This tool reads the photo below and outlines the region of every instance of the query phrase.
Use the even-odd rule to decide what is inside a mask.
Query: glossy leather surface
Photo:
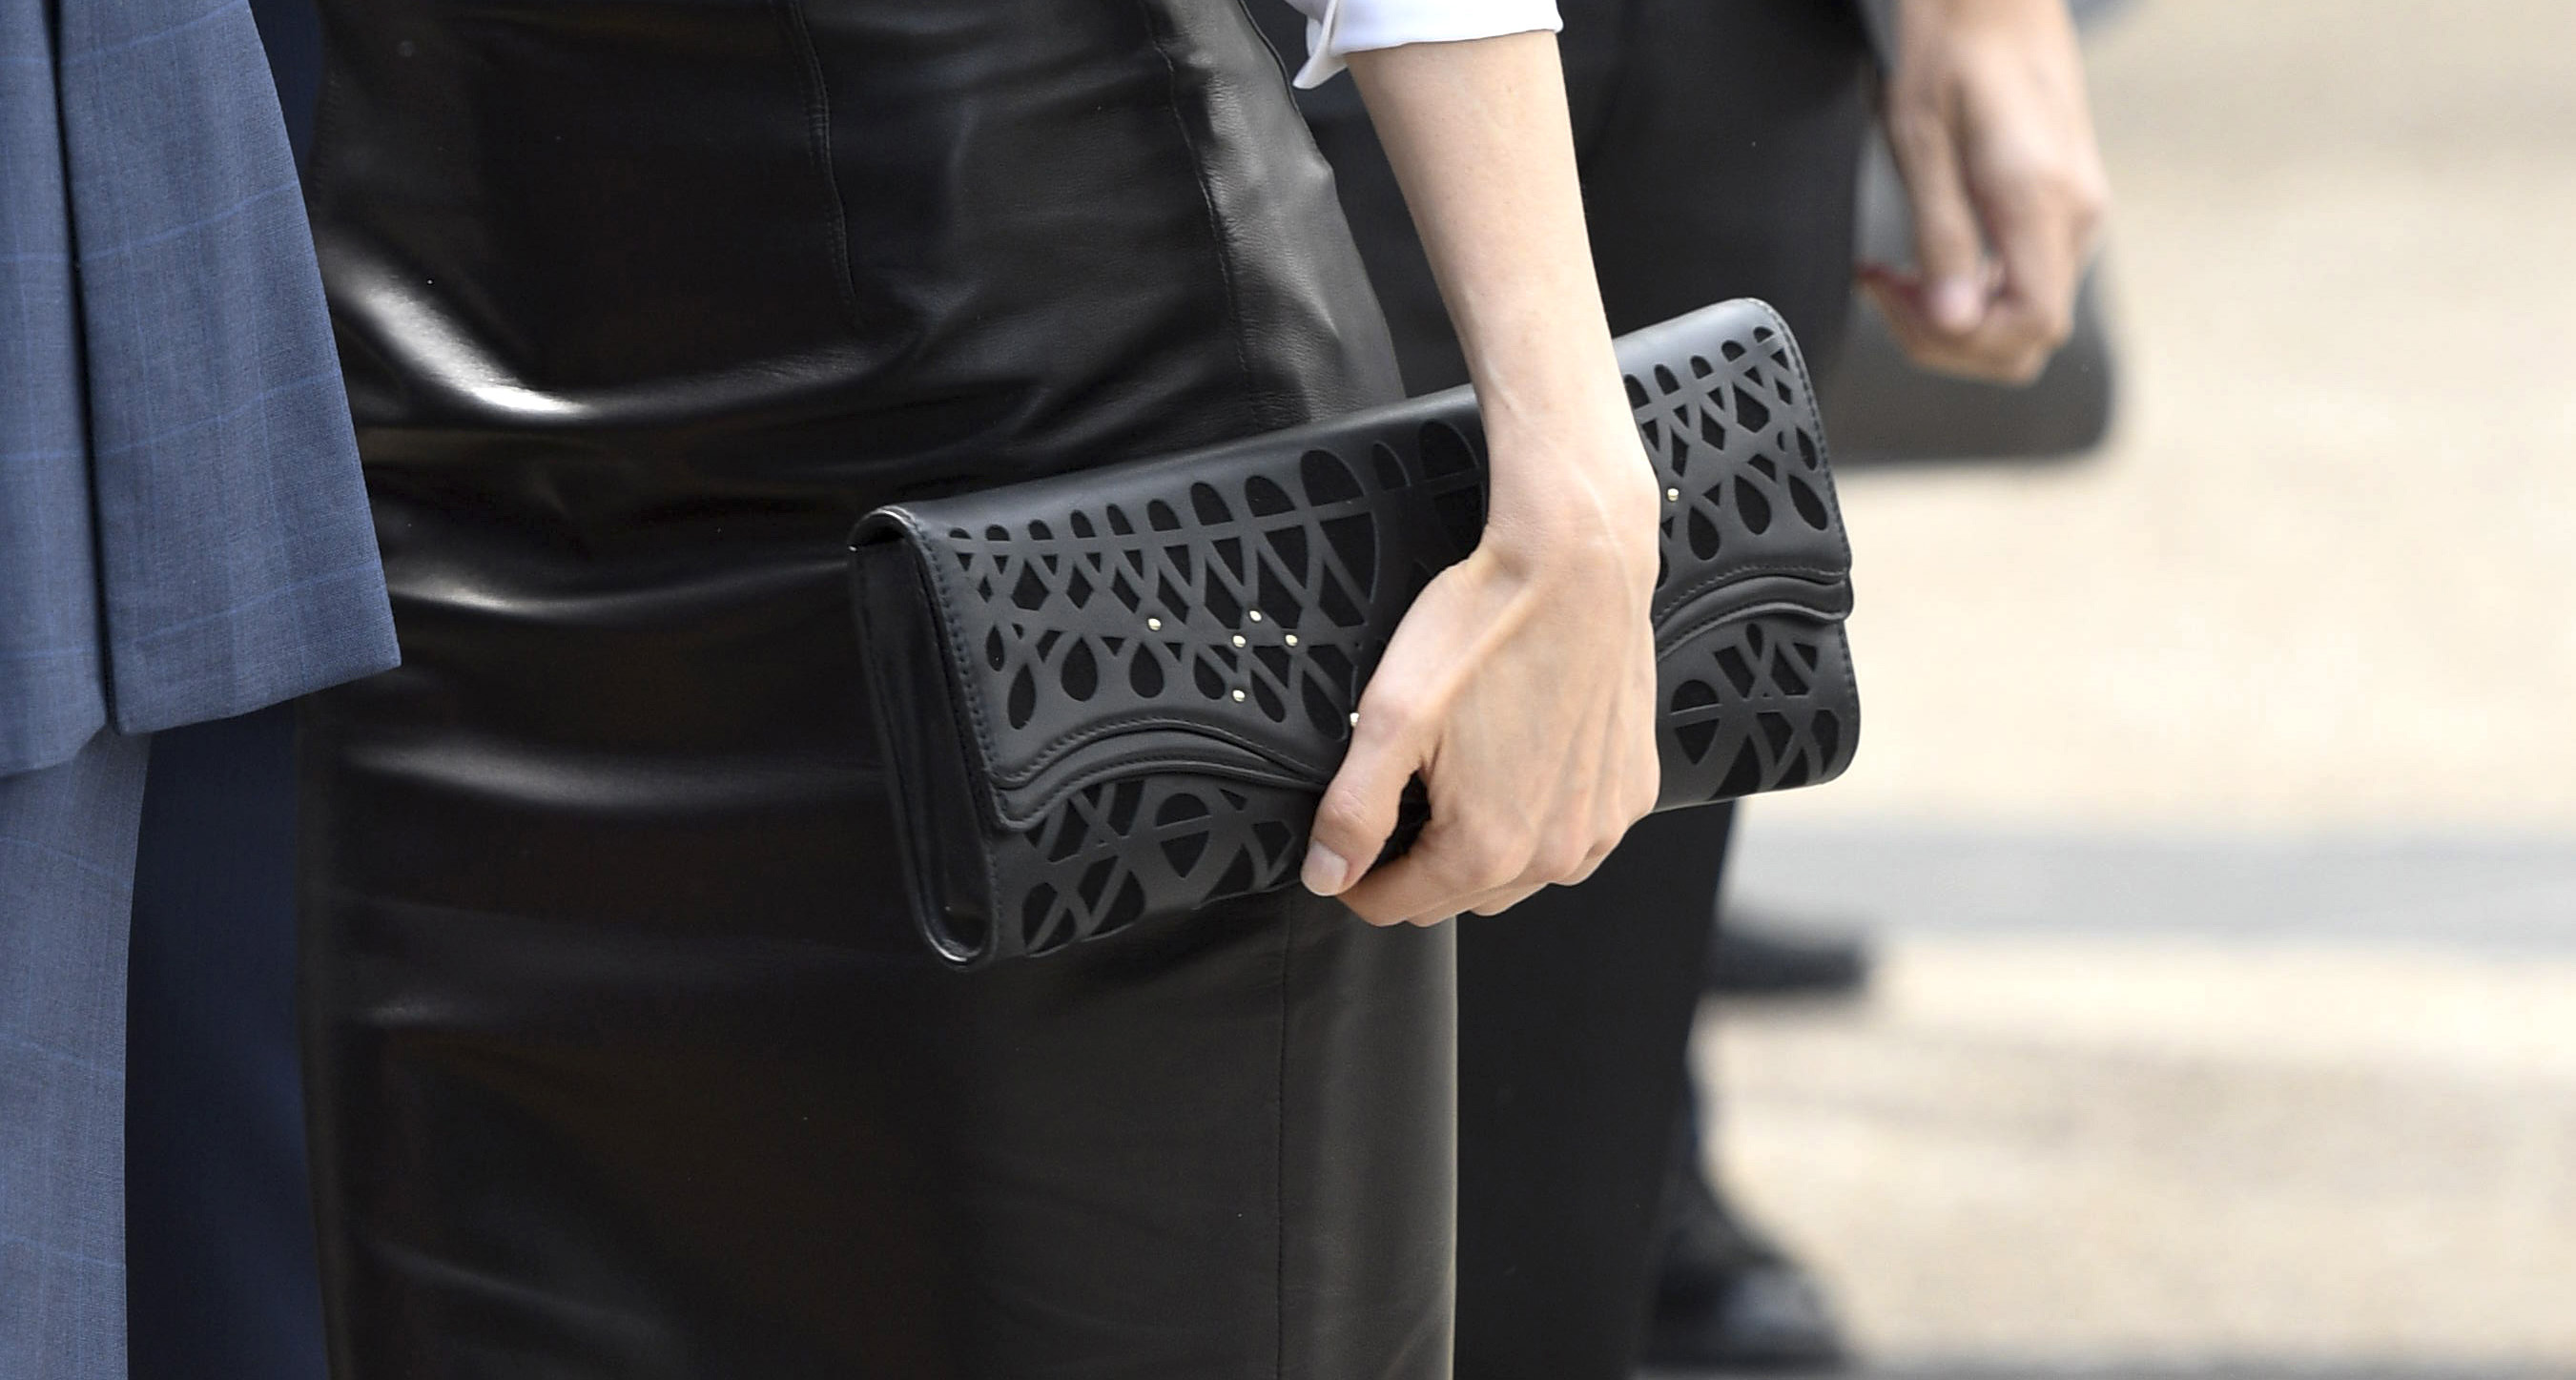
[[[1446,931],[1379,932],[1297,892],[1230,904],[1044,964],[963,976],[940,968],[911,930],[841,568],[849,526],[872,506],[1206,443],[1389,400],[1395,369],[1361,271],[1272,57],[1225,0],[688,1],[344,0],[325,6],[330,62],[310,193],[406,655],[404,668],[312,703],[304,733],[305,1007],[333,1366],[341,1377],[1441,1376],[1448,1370],[1454,1122],[1452,945]]]

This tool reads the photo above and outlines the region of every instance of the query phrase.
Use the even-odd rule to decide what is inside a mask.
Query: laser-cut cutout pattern
[[[1660,723],[1665,798],[1727,799],[1829,779],[1847,765],[1845,719],[1850,713],[1848,652],[1838,624],[1800,613],[1750,615],[1712,628],[1667,657],[1660,680],[1663,710]]]
[[[1667,584],[1671,581],[1676,537],[1696,563],[1716,562],[1734,546],[1752,545],[1746,556],[1757,564],[1769,552],[1812,547],[1815,536],[1832,534],[1841,549],[1825,473],[1821,433],[1794,349],[1784,331],[1766,327],[1739,341],[1726,341],[1714,358],[1694,352],[1681,372],[1663,365],[1629,376],[1628,391],[1642,437],[1676,498],[1665,518]],[[1793,514],[1798,527],[1764,543],[1782,514]],[[1758,389],[1779,400],[1774,407],[1753,396]]]
[[[925,767],[966,773],[956,790],[983,820],[917,819],[909,826],[935,849],[968,849],[975,865],[917,868],[916,884],[965,888],[980,873],[991,893],[925,896],[919,908],[934,931],[956,912],[990,935],[982,956],[1035,952],[1293,882],[1316,799],[1338,762],[1362,688],[1419,589],[1474,547],[1484,521],[1484,435],[1462,390],[1343,421],[1182,457],[882,510],[861,529],[862,542],[906,542],[936,599],[926,616],[953,669],[877,666],[878,673],[933,676],[927,702],[951,704],[969,763]],[[1656,597],[1664,809],[1832,778],[1849,763],[1859,721],[1842,621],[1849,608],[1848,560],[1809,386],[1786,330],[1759,304],[1733,303],[1622,340],[1620,351],[1643,450],[1666,500]]]
[[[1001,872],[1015,879],[1018,900],[1001,911],[1017,917],[1022,951],[1039,953],[1079,939],[1113,932],[1146,915],[1145,897],[1157,897],[1160,910],[1195,910],[1218,901],[1270,891],[1294,880],[1305,836],[1281,820],[1300,811],[1313,813],[1313,793],[1164,774],[1083,787],[1069,795],[1033,830],[1008,836],[999,858]]]
[[[1060,733],[1071,706],[1100,702],[1107,713],[1170,714],[1220,709],[1211,726],[1245,727],[1241,706],[1308,739],[1319,733],[1338,744],[1393,620],[1431,577],[1466,553],[1482,525],[1482,440],[1471,429],[1434,422],[1373,445],[1369,464],[1318,447],[1282,464],[1218,480],[1195,479],[1143,502],[1148,530],[1139,533],[1121,502],[1071,508],[1048,520],[947,526],[944,545],[976,603],[983,660],[1006,687],[1001,722],[1031,741],[1000,746],[1003,759],[1046,752],[1042,739]],[[1395,588],[1381,584],[1390,523],[1402,528],[1410,561]],[[1131,704],[1107,703],[1122,685]],[[1111,663],[1125,674],[1105,679],[1099,669]],[[1116,598],[1091,599],[1103,587]]]

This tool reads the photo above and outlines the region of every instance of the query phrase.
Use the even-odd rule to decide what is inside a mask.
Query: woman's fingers
[[[1459,914],[1497,915],[1547,886],[1578,881],[1615,843],[1616,835],[1604,840],[1580,821],[1543,831],[1527,827],[1526,820],[1472,816],[1445,827],[1436,822],[1406,856],[1380,869],[1341,897],[1347,905],[1375,924],[1431,924]]]
[[[1396,828],[1403,790],[1421,765],[1417,728],[1405,714],[1381,702],[1365,701],[1353,725],[1351,747],[1319,805],[1301,874],[1302,884],[1320,896],[1342,896],[1365,879]]]
[[[1352,790],[1352,801],[1382,801],[1402,789],[1397,765],[1416,765],[1430,787],[1432,818],[1408,853],[1341,888],[1341,902],[1373,924],[1434,924],[1464,911],[1496,915],[1544,888],[1586,879],[1650,807],[1656,794],[1651,639],[1636,638],[1636,661],[1628,675],[1569,676],[1552,666],[1558,650],[1585,656],[1549,618],[1527,618],[1533,647],[1471,650],[1442,635],[1449,628],[1490,625],[1472,591],[1482,574],[1463,572],[1417,605],[1409,645],[1390,653],[1380,681],[1422,682],[1422,653],[1437,648],[1445,664],[1482,661],[1495,675],[1459,677],[1417,703],[1362,710],[1397,718],[1387,736],[1420,745],[1408,752],[1371,752],[1333,786]],[[1380,805],[1354,836],[1380,840],[1392,809]],[[1590,662],[1608,665],[1623,637],[1614,632]]]
[[[1491,819],[1457,819],[1444,823],[1437,815],[1408,854],[1377,870],[1342,896],[1343,902],[1371,923],[1434,922],[1472,908],[1470,903],[1515,881],[1527,867],[1527,842],[1513,838],[1511,829]]]
[[[1643,811],[1594,810],[1588,820],[1580,810],[1573,813],[1566,825],[1544,836],[1522,873],[1508,884],[1465,899],[1453,907],[1455,912],[1489,916],[1502,914],[1550,885],[1577,885],[1590,876],[1610,854]],[[1412,916],[1413,923],[1433,923],[1439,915]]]
[[[1603,829],[1598,821],[1591,830],[1582,828],[1579,816],[1571,827],[1559,829],[1544,839],[1519,877],[1506,885],[1469,898],[1459,909],[1479,915],[1500,915],[1547,886],[1576,884],[1593,870],[1625,831],[1627,820]]]
[[[1637,592],[1625,590],[1619,562],[1571,550],[1564,560],[1516,564],[1482,549],[1430,583],[1399,628],[1363,700],[1351,753],[1323,796],[1305,879],[1375,924],[1436,921],[1466,911],[1499,911],[1543,887],[1585,876],[1654,799],[1654,644]],[[1396,803],[1415,774],[1430,788],[1431,820],[1405,857],[1368,869],[1396,822]],[[1600,607],[1633,600],[1633,618],[1601,618]]]

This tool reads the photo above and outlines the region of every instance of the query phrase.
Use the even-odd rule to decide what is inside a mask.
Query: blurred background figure
[[[1875,939],[1868,1001],[1843,1008],[1718,1007],[1697,1065],[1724,1088],[1726,1118],[1711,1145],[1733,1195],[1823,1278],[1857,1349],[1888,1372],[1918,1376],[2539,1377],[2576,1375],[2576,736],[2576,285],[2554,231],[2576,208],[2576,7],[2554,1],[2146,0],[2092,37],[2088,73],[2118,208],[2103,296],[2117,310],[2118,424],[2105,451],[2079,465],[1906,464],[1842,469],[1863,602],[1852,631],[1870,698],[1869,746],[1845,781],[1752,811],[1738,845],[1734,894],[1769,916],[1865,916]],[[1840,464],[1871,422],[1829,413]],[[1868,347],[1855,331],[1839,383]]]

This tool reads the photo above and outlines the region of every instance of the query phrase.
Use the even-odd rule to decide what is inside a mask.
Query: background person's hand
[[[1989,381],[2027,382],[2038,374],[2071,328],[2075,296],[2107,206],[2107,185],[2093,131],[2076,37],[2064,0],[1899,0],[1895,68],[1887,84],[1885,115],[1890,144],[1906,185],[1914,223],[1916,264],[1913,272],[1864,263],[1860,278],[1909,356],[1922,367]]]

